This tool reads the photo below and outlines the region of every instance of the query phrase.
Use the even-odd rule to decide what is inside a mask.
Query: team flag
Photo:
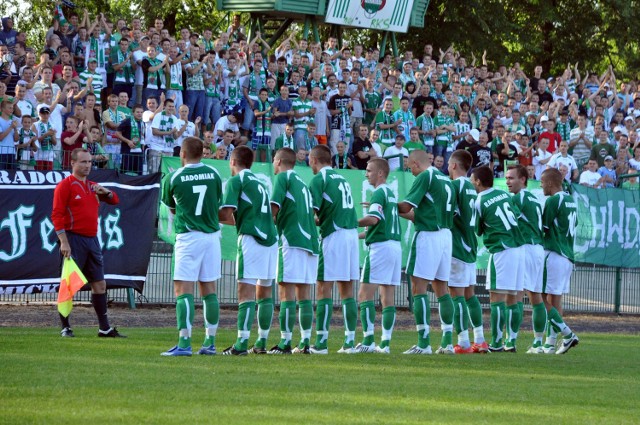
[[[61,279],[57,303],[59,312],[63,317],[68,317],[73,307],[73,297],[87,282],[87,280],[72,258],[65,258],[63,264]]]

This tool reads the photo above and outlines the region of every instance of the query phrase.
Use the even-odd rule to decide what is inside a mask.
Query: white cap
[[[474,141],[478,142],[479,140],[480,133],[479,133],[478,129],[474,129],[470,130],[469,134],[474,140]]]

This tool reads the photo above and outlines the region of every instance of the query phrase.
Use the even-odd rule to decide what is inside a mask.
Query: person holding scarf
[[[132,98],[133,92],[133,87],[135,80],[135,71],[138,67],[133,58],[133,52],[129,50],[129,40],[126,38],[121,38],[119,42],[119,49],[114,49],[110,55],[110,61],[115,72],[114,80],[113,93],[118,95],[122,92],[126,92],[129,98]]]
[[[142,172],[143,158],[143,147],[146,145],[144,137],[146,126],[142,119],[144,108],[140,105],[135,105],[133,109],[133,116],[127,118],[118,125],[115,137],[121,141],[122,165],[122,171],[128,173],[133,173],[139,176]]]
[[[164,60],[161,61],[157,58],[158,52],[155,47],[151,45],[147,47],[148,58],[142,59],[141,66],[143,70],[143,104],[146,104],[146,100],[151,97],[159,98],[166,88],[166,81],[165,72],[171,72],[165,69],[169,67],[169,56],[165,56]]]

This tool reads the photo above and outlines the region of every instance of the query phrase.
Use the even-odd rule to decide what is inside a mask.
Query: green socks
[[[521,313],[518,304],[508,305],[506,311],[507,315],[508,331],[508,341],[513,341],[514,346],[517,339],[519,328],[522,321]]]
[[[452,344],[452,337],[454,314],[454,306],[450,294],[446,294],[438,298],[439,313],[440,317],[442,333],[441,346],[443,349]]]
[[[238,337],[234,347],[237,350],[242,351],[246,351],[248,347],[248,341],[252,324],[255,317],[255,307],[256,303],[253,301],[239,303],[237,325],[238,333]]]
[[[357,318],[358,314],[356,301],[352,298],[348,298],[343,300],[342,301],[342,305],[345,329],[345,337],[343,345],[345,347],[353,347],[355,338],[355,332],[357,324]]]
[[[474,342],[478,344],[485,342],[484,336],[483,325],[483,321],[482,308],[477,296],[473,295],[473,296],[466,300],[467,307],[470,321],[471,325],[473,328],[474,338]]]
[[[490,304],[491,312],[491,331],[492,335],[491,346],[495,348],[502,346],[504,336],[503,331],[505,324],[505,314],[506,306],[505,302],[496,302]]]
[[[369,346],[374,342],[374,331],[375,315],[376,315],[374,302],[370,300],[360,303],[360,315],[364,338],[362,344]]]
[[[296,305],[295,301],[285,301],[280,304],[279,321],[281,332],[281,339],[278,345],[279,348],[284,349],[291,346],[292,332],[295,325],[295,315]]]
[[[186,294],[176,297],[176,309],[177,327],[179,331],[179,339],[178,346],[181,348],[186,348],[191,346],[191,333],[193,321],[193,317],[195,313],[194,298],[192,294]]]
[[[333,309],[331,298],[324,298],[317,301],[316,314],[316,336],[315,347],[321,349],[327,348],[328,337],[330,324]]]
[[[565,324],[560,314],[556,308],[552,307],[548,312],[548,319],[551,325],[556,333],[562,333],[563,337],[567,338],[572,336],[572,332],[570,328]]]
[[[215,338],[218,326],[219,318],[219,302],[216,294],[209,294],[203,298],[203,310],[205,329],[205,337],[203,345],[207,347],[215,344]]]
[[[310,345],[311,331],[312,327],[313,315],[313,308],[311,300],[302,300],[298,302],[299,319],[299,323],[301,335],[301,340],[299,348],[303,348]]]
[[[532,306],[532,322],[534,334],[534,340],[533,347],[541,346],[547,321],[547,312],[544,303],[540,303]]]
[[[269,334],[270,329],[273,316],[274,307],[272,298],[265,298],[257,301],[258,310],[257,314],[258,316],[258,339],[255,344],[255,347],[266,348],[267,339]]]
[[[396,307],[392,306],[383,308],[382,313],[382,336],[380,345],[381,349],[389,346],[396,318]]]
[[[468,348],[470,345],[468,327],[468,312],[466,302],[464,296],[459,296],[453,299],[454,313],[453,322],[455,330],[458,335],[458,344],[464,348]]]
[[[423,349],[430,345],[429,322],[430,314],[428,294],[421,294],[419,295],[415,295],[413,299],[413,311],[416,323],[416,327],[418,335],[418,347]]]

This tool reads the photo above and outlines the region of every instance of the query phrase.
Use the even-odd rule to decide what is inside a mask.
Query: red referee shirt
[[[104,195],[99,196],[95,194],[91,188],[95,183],[88,180],[82,181],[71,175],[60,182],[56,187],[54,192],[53,209],[51,218],[57,235],[63,231],[68,231],[89,237],[96,237],[98,229],[98,218],[99,202],[102,201],[115,205],[119,203],[119,198],[114,191],[112,199]]]

